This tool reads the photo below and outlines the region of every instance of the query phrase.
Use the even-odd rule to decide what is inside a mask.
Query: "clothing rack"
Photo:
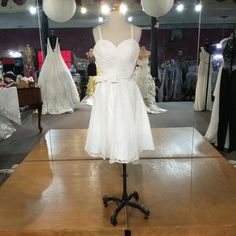
[[[135,191],[129,195],[128,196],[127,189],[127,176],[128,178],[127,171],[127,164],[123,164],[123,172],[122,176],[123,180],[123,189],[122,198],[113,197],[105,196],[103,198],[103,203],[105,207],[108,207],[109,202],[114,201],[117,205],[118,206],[111,217],[110,218],[111,224],[114,226],[118,225],[117,224],[117,217],[122,208],[123,208],[126,206],[127,206],[138,209],[139,210],[143,213],[144,213],[144,218],[147,219],[149,218],[150,212],[149,210],[143,207],[136,203],[130,201],[134,198],[137,202],[139,199],[139,195],[137,191]]]

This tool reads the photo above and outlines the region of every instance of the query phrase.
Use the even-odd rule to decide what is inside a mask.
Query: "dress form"
[[[52,30],[50,37],[49,36],[49,40],[51,45],[52,50],[54,50],[56,45],[56,38],[57,38]]]
[[[112,42],[116,46],[123,41],[130,38],[130,24],[126,23],[122,14],[116,11],[112,11],[109,18],[108,22],[104,23],[103,25],[93,28],[93,34],[95,41],[96,42],[102,38],[100,38],[99,27],[100,27],[104,39],[106,39]],[[141,37],[141,33],[142,31],[140,27],[134,26],[133,27],[133,39],[139,42]]]
[[[104,206],[107,207],[110,202],[114,201],[118,206],[114,212],[110,219],[113,226],[117,225],[117,216],[123,207],[128,206],[140,210],[144,215],[147,220],[151,211],[131,201],[133,199],[138,200],[139,196],[136,191],[128,195],[127,190],[127,181],[126,164],[139,158],[141,150],[153,150],[154,148],[150,125],[144,103],[140,92],[133,78],[133,74],[139,51],[138,43],[141,36],[141,29],[125,22],[122,16],[119,12],[114,11],[111,14],[109,21],[103,25],[93,28],[93,35],[96,42],[94,49],[94,53],[98,67],[101,72],[97,79],[97,86],[94,95],[94,102],[91,113],[90,120],[85,149],[91,156],[105,158],[110,157],[110,163],[118,162],[123,164],[123,192],[121,198],[106,196],[103,197]]]

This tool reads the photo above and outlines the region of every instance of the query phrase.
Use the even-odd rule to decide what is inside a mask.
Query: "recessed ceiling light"
[[[80,10],[81,14],[86,14],[87,12],[87,8],[83,7],[81,7]]]
[[[202,4],[201,3],[197,3],[199,4],[195,5],[195,11],[197,12],[201,12],[202,8]]]
[[[111,10],[109,6],[106,4],[102,4],[101,9],[102,14],[107,15],[109,14]]]
[[[121,2],[119,9],[122,14],[126,14],[128,10],[128,8],[126,4],[122,3]]]
[[[34,15],[35,14],[37,13],[37,8],[32,6],[30,6],[29,9],[30,14]]]
[[[176,9],[178,12],[182,12],[184,9],[184,4],[183,3],[179,3],[176,7]]]

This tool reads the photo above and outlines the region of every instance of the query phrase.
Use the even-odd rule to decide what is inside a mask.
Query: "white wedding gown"
[[[201,47],[200,59],[200,63],[198,69],[198,75],[196,89],[195,95],[194,110],[197,111],[204,111],[205,109],[206,96],[207,84],[207,79],[208,81],[208,86],[207,99],[206,110],[210,110],[212,109],[211,92],[212,91],[211,86],[212,69],[212,65],[210,64],[209,66],[209,54],[205,51],[204,47]],[[208,67],[210,66],[209,77],[209,81],[208,78]]]
[[[38,83],[41,89],[41,92],[43,104],[42,114],[60,114],[68,112],[70,113],[74,111],[74,109],[78,108],[80,101],[79,95],[72,77],[69,70],[66,65],[61,55],[59,44],[57,39],[55,48],[53,52],[51,45],[48,38],[47,47],[47,55],[44,62],[39,76]]]
[[[224,64],[223,62],[219,70],[216,83],[215,89],[213,94],[215,98],[214,101],[211,116],[210,122],[206,133],[205,136],[205,137],[209,142],[214,144],[216,147],[218,144],[217,138],[218,130],[219,116],[220,98],[220,88],[221,82],[222,70],[224,66]],[[225,144],[225,148],[228,148],[229,146],[229,130],[228,128]]]
[[[102,39],[102,34],[101,29],[98,25],[100,39],[96,44],[93,51],[95,56],[97,65],[100,69],[100,74],[97,78],[97,84],[94,96],[94,101],[91,114],[85,149],[91,156],[106,158],[110,158],[110,163],[118,162],[121,163],[127,163],[139,159],[139,155],[142,150],[153,150],[154,146],[152,136],[149,120],[143,100],[139,90],[133,78],[134,69],[139,53],[139,45],[133,38],[133,26],[131,26],[131,38],[123,41],[117,47],[109,40]]]
[[[157,114],[162,113],[168,111],[164,109],[163,109],[158,106],[157,106],[155,98],[156,96],[156,88],[155,83],[150,73],[150,68],[148,64],[148,58],[144,58],[142,59],[138,59],[137,64],[135,71],[135,75],[134,78],[139,88],[143,98],[144,102],[145,103],[147,112],[151,114]]]

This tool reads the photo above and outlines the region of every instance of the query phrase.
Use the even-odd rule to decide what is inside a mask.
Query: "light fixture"
[[[23,55],[19,52],[15,51],[9,51],[9,55],[14,58],[17,58],[22,56]]]
[[[99,24],[100,23],[103,23],[104,20],[103,17],[100,16],[98,19]]]
[[[222,60],[223,59],[223,55],[221,54],[217,54],[213,56],[213,59],[216,60]]]
[[[182,12],[184,9],[184,4],[182,3],[178,3],[176,7],[176,9],[178,12]]]
[[[87,12],[87,8],[83,7],[81,7],[80,10],[81,14],[86,14]]]
[[[110,13],[111,9],[107,4],[102,4],[101,6],[101,10],[102,14],[107,15]]]
[[[132,22],[133,21],[133,17],[131,16],[128,17],[128,22]]]
[[[121,13],[125,15],[127,13],[128,9],[127,5],[123,3],[121,3],[119,8],[120,12]]]
[[[222,45],[220,44],[216,44],[216,48],[219,49],[223,48],[222,47]]]
[[[195,7],[195,11],[197,12],[201,12],[202,8],[202,4],[200,2],[196,4]]]
[[[37,13],[37,8],[32,6],[30,6],[29,9],[30,14],[34,15],[35,14]]]

